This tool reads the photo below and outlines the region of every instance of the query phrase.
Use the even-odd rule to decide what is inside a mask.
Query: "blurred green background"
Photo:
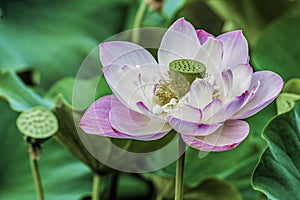
[[[135,17],[141,3],[139,0],[62,0],[0,0],[0,156],[0,199],[15,200],[35,200],[35,193],[28,161],[27,145],[16,128],[15,121],[20,111],[39,105],[51,108],[63,124],[60,132],[57,136],[44,144],[40,168],[47,200],[90,200],[93,172],[101,174],[101,190],[103,199],[173,199],[174,164],[153,173],[139,174],[118,173],[98,163],[79,144],[78,136],[66,134],[76,130],[71,115],[72,111],[69,107],[72,97],[74,78],[85,57],[100,43],[111,36],[134,27]],[[249,0],[164,0],[162,9],[158,12],[148,7],[141,25],[143,27],[167,27],[180,17],[184,17],[197,28],[205,30],[215,35],[231,30],[242,29],[249,43],[250,53],[250,61],[255,70],[272,70],[282,76],[285,82],[300,75],[300,2],[296,0],[275,0],[271,1]],[[200,159],[196,150],[188,149],[185,173],[186,194],[185,199],[247,199],[266,199],[264,194],[252,188],[251,176],[266,143],[261,137],[262,129],[272,117],[276,115],[275,103],[273,103],[258,114],[248,119],[252,130],[247,140],[235,149],[227,152],[211,153],[204,158]],[[110,92],[104,80],[97,84],[100,90],[98,97]],[[64,100],[55,101],[55,97],[60,93]],[[86,79],[84,83],[89,84],[94,79]],[[84,153],[76,153],[76,147]]]

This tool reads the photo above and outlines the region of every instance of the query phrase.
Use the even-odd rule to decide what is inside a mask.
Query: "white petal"
[[[134,136],[151,135],[157,133],[161,133],[170,131],[171,129],[170,125],[165,121],[160,119],[156,118],[149,117],[145,115],[134,111],[127,108],[126,106],[122,105],[112,105],[112,109],[110,111],[109,116],[109,120],[112,127],[118,131],[119,131],[126,134]]]
[[[209,103],[212,101],[213,91],[214,90],[213,85],[212,85],[207,81],[203,79],[196,79],[192,84],[190,88],[190,90],[189,105],[193,106],[193,107],[202,109],[203,108]]]
[[[201,121],[202,115],[201,110],[198,109],[191,106],[187,106],[183,105],[169,112],[168,115],[169,116],[180,119],[184,119],[186,121],[190,122],[199,123]]]
[[[151,100],[147,101],[150,96],[145,96],[145,88],[147,92],[149,91],[146,88],[153,87],[156,82],[155,80],[159,79],[161,75],[160,72],[160,68],[158,64],[152,64],[144,66],[138,67],[125,66],[121,67],[115,64],[111,64],[103,68],[104,75],[107,81],[114,93],[121,102],[128,107],[140,113],[140,111],[136,105],[136,103],[141,101],[148,105]],[[144,80],[141,82],[142,78]]]
[[[174,60],[181,59],[194,59],[197,52],[200,46],[200,42],[199,41],[195,30],[193,26],[182,18],[176,21],[166,32],[162,39],[160,47],[158,51],[158,59],[159,63],[167,65]]]
[[[133,43],[122,41],[110,41],[112,42],[108,42],[100,44],[99,49],[100,47],[100,59],[103,66],[105,66],[111,64],[115,64],[123,66],[124,65],[133,65],[131,66],[140,65],[153,63],[157,63],[156,61],[150,53],[142,47]]]
[[[222,74],[223,90],[224,90],[223,97],[224,98],[228,97],[231,98],[231,91],[233,87],[233,74],[231,70],[223,70]]]
[[[239,66],[235,68],[232,70],[233,76],[233,84],[231,92],[230,91],[231,97],[234,97],[240,95],[244,92],[249,89],[251,82],[253,71],[252,67],[249,65],[239,65]]]
[[[273,101],[279,94],[283,86],[283,81],[281,77],[275,73],[270,71],[262,71],[258,72],[255,72],[252,77],[250,88],[254,88],[253,96],[252,96],[244,107],[239,110],[239,112],[235,114],[234,118],[237,119],[243,119],[248,117],[260,111],[261,110]],[[257,89],[257,83],[259,83],[259,87]]]
[[[215,124],[215,122],[213,118],[211,117],[213,116],[218,112],[224,107],[224,105],[222,101],[216,98],[215,97],[202,111],[202,118],[201,122],[205,124]]]
[[[222,43],[216,39],[209,37],[199,50],[195,58],[195,60],[196,60],[202,63],[207,67],[206,72],[209,74],[213,75],[218,83],[220,82],[221,78],[221,64],[223,52]]]

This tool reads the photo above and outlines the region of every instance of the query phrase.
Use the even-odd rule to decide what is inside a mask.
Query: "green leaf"
[[[184,195],[185,199],[196,200],[202,200],[200,199],[207,200],[217,200],[221,199],[226,200],[241,200],[243,199],[241,195],[237,189],[233,185],[228,182],[227,181],[215,178],[206,178],[206,179],[202,181],[200,185],[196,188],[194,188],[189,191]]]
[[[254,139],[254,137],[249,137],[236,148],[232,150],[223,152],[211,152],[207,154],[201,153],[193,148],[189,148],[186,153],[185,172],[185,176],[184,183],[189,187],[195,187],[200,184],[201,181],[208,177],[212,176],[216,176],[222,179],[227,180],[234,184],[243,195],[244,199],[253,199],[253,196],[257,196],[259,193],[252,189],[251,184],[251,175],[254,168],[259,158],[260,153],[262,150],[262,146],[258,144],[257,139]],[[156,173],[165,176],[175,176],[175,162],[173,164]],[[201,158],[198,158],[200,154]]]
[[[277,113],[280,114],[290,111],[293,107],[294,106],[294,102],[300,99],[300,79],[298,78],[293,78],[286,83],[283,90],[283,93],[280,94],[276,100],[277,109]]]
[[[300,95],[300,78],[295,78],[291,79],[286,83],[284,87],[283,92],[296,94]]]
[[[20,79],[14,72],[10,71],[6,72],[0,73],[0,97],[4,98],[5,100],[9,102],[12,109],[18,111],[22,111],[38,105],[43,106],[49,108],[51,107],[51,104],[47,103],[38,95],[23,83]]]
[[[54,84],[46,94],[44,98],[53,102],[56,98],[58,94],[61,94],[69,105],[72,105],[73,108],[79,110],[84,110],[88,108],[95,100],[101,97],[112,93],[112,92],[106,81],[104,77],[97,76],[87,79],[82,79],[78,78],[76,79],[73,77],[68,77],[61,79]]]
[[[299,51],[300,41],[299,34],[300,36],[300,17],[292,17],[294,18],[289,18],[278,21],[268,28],[263,34],[258,42],[258,44],[253,53],[252,59],[253,59],[255,65],[258,70],[266,69],[271,70],[277,73],[286,81],[292,78],[300,77],[299,63],[300,63]]]
[[[117,194],[116,195],[118,200],[129,199],[127,200],[134,199],[143,199],[147,200],[151,198],[149,197],[154,194],[151,192],[149,183],[145,182],[145,180],[144,180],[138,176],[133,176],[135,175],[129,174],[121,173],[116,190],[117,190]]]
[[[1,13],[0,24],[0,70],[12,69],[17,70],[32,69],[36,69],[41,72],[41,84],[43,88],[47,87],[56,80],[61,77],[75,74],[87,54],[103,40],[118,32],[122,28],[123,24],[126,7],[126,2],[120,0],[116,1],[90,0],[65,0],[63,3],[58,0],[51,1],[27,0],[21,1],[15,0],[9,1],[1,1],[0,6]]]
[[[276,0],[272,1],[272,7],[270,7],[269,2],[265,1],[257,0],[246,1],[242,0],[228,0],[224,1],[214,0],[206,0],[205,2],[209,5],[216,15],[222,17],[225,21],[225,29],[230,23],[230,30],[237,29],[242,29],[248,39],[251,46],[258,45],[262,45],[257,40],[268,25],[272,23],[273,21],[285,16],[290,15],[292,12],[299,13],[299,5],[300,5],[298,1],[280,0]],[[278,43],[275,40],[274,43]],[[228,29],[224,31],[229,31]]]
[[[200,182],[200,184],[194,187],[184,187],[184,200],[217,200],[221,199],[228,200],[242,200],[242,197],[238,191],[233,185],[226,181],[213,177],[208,177]],[[156,190],[156,200],[169,199],[174,199],[175,192],[174,190],[175,188],[174,179],[158,176],[153,174],[147,177],[153,182]]]
[[[296,101],[293,109],[289,112],[275,117],[265,128],[263,136],[268,142],[268,147],[262,155],[259,163],[253,175],[253,186],[258,190],[263,192],[271,199],[300,199],[299,187],[300,183],[300,107],[300,102]]]
[[[0,117],[0,142],[1,140],[0,151],[1,156],[0,165],[0,175],[1,179],[0,186],[0,193],[1,199],[16,199],[29,200],[36,199],[35,194],[32,176],[29,166],[27,145],[18,132],[14,123],[18,114],[9,109],[7,104],[0,100],[0,108],[1,112]],[[44,187],[46,199],[55,199],[59,200],[68,199],[75,199],[79,200],[84,194],[90,193],[91,189],[91,181],[92,179],[90,171],[86,166],[73,157],[70,153],[66,151],[53,140],[49,140],[42,147],[43,149],[41,157],[39,161],[40,167],[40,171],[42,178],[42,183]]]
[[[294,102],[300,99],[300,95],[295,94],[291,93],[282,93],[277,97],[276,101],[277,109],[277,113],[280,114],[290,111],[294,106]]]
[[[61,144],[71,152],[75,156],[80,160],[89,166],[95,173],[102,174],[106,174],[115,171],[101,163],[99,160],[97,160],[85,146],[86,143],[91,144],[94,154],[96,151],[100,151],[103,153],[107,154],[111,153],[109,149],[105,149],[101,145],[101,141],[97,143],[99,136],[92,135],[84,133],[81,129],[77,128],[80,117],[82,114],[72,110],[63,100],[62,96],[58,96],[55,106],[53,111],[57,118],[59,123],[59,131],[55,136]]]
[[[152,152],[156,150],[160,149],[166,145],[168,143],[175,137],[176,133],[175,131],[172,131],[162,138],[156,140],[150,141],[146,141],[127,139],[123,139],[111,138],[112,143],[123,149],[131,152],[142,153]]]
[[[262,146],[264,146],[266,145],[263,139],[260,138],[262,133],[263,129],[270,120],[277,114],[276,111],[276,106],[275,102],[273,102],[256,114],[246,119],[250,126],[250,137],[254,136]]]
[[[0,151],[1,156],[0,165],[0,175],[1,179],[0,186],[0,193],[1,199],[16,199],[29,200],[36,199],[35,191],[28,158],[28,149],[26,143],[18,132],[14,124],[18,114],[10,110],[6,102],[0,101],[0,142],[1,140]],[[42,153],[39,162],[39,167],[46,199],[65,200],[81,200],[85,197],[89,197],[92,189],[92,174],[89,168],[77,159],[70,153],[60,146],[56,141],[51,139],[42,144]],[[118,200],[126,197],[129,199],[146,199],[151,193],[149,185],[142,179],[130,175],[120,174],[118,188],[116,188]],[[103,197],[109,198],[109,192],[111,185],[112,175],[101,176],[101,192]]]

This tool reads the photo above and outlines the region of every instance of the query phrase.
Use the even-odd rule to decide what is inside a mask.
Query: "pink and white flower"
[[[234,148],[248,136],[250,126],[242,120],[260,111],[275,99],[281,91],[283,84],[281,77],[270,71],[264,71],[254,72],[249,64],[248,45],[241,31],[228,32],[216,37],[202,30],[197,30],[188,22],[181,18],[174,23],[167,31],[163,37],[158,52],[158,63],[149,52],[142,47],[129,42],[119,41],[107,42],[100,45],[100,58],[103,66],[103,73],[114,94],[100,98],[88,108],[80,122],[80,126],[85,132],[101,136],[142,140],[155,140],[164,136],[173,129],[177,131],[185,142],[190,146],[203,151],[222,151]],[[173,85],[169,70],[169,63],[182,59],[186,59],[200,62],[206,66],[206,77],[196,78],[186,88],[186,93]]]

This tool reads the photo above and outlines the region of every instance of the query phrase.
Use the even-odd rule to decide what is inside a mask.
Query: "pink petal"
[[[194,59],[196,55],[198,48],[199,50],[200,44],[196,32],[193,26],[183,18],[179,19],[171,25],[164,35],[158,52],[158,60],[160,64],[163,64],[168,66],[170,62],[174,60],[181,59]]]
[[[260,72],[255,72],[252,77],[250,88],[255,87],[255,84],[260,83],[260,87],[259,87],[254,95],[244,107],[235,114],[233,118],[236,119],[243,119],[249,117],[253,115],[261,110],[274,100],[279,94],[282,89],[283,85],[283,81],[281,77],[275,73],[270,71],[258,71]]]
[[[110,123],[109,120],[109,113],[112,107],[112,105],[117,105],[122,103],[113,95],[109,95],[103,97],[99,99],[95,102],[87,109],[82,118],[79,124],[79,127],[83,129],[86,133],[93,134],[101,136],[108,137],[127,139],[150,140],[155,140],[160,138],[167,134],[167,132],[154,134],[151,134],[143,136],[134,136],[123,133],[116,130],[112,128]]]
[[[176,118],[171,116],[167,116],[168,120],[173,129],[182,134],[192,136],[205,136],[210,134],[215,131],[220,127],[223,126],[220,124],[211,124],[213,125],[207,124],[203,124],[186,121],[182,119]]]
[[[214,38],[215,38],[214,36],[209,33],[208,34],[205,30],[199,29],[200,30],[196,30],[197,35],[199,40],[201,44],[204,44],[205,42],[209,37]]]
[[[109,122],[109,112],[113,103],[114,104],[120,103],[114,95],[109,95],[103,97],[99,99],[95,102],[87,109],[82,118],[79,124],[79,127],[85,131],[86,133],[93,134],[101,136],[117,138],[122,138],[127,139],[132,137],[123,133],[117,131],[113,129],[112,128]]]
[[[220,109],[214,109],[218,111],[216,112],[208,118],[204,116],[203,117],[203,119],[206,119],[205,123],[213,123],[213,124],[217,123],[221,123],[229,119],[231,119],[231,117],[243,107],[249,98],[249,93],[248,91],[239,96],[234,98],[230,101],[225,104],[223,102],[223,104]],[[207,108],[203,110],[203,115],[209,114],[208,112],[212,112],[215,110],[210,111],[208,110],[212,108],[206,107]]]
[[[243,37],[242,31],[233,31],[231,32],[225,33],[217,37],[222,43],[223,45],[223,54],[222,67],[225,68],[229,69],[233,69],[239,65],[248,63],[248,45],[247,41],[244,36]]]
[[[194,136],[181,135],[186,144],[192,147],[201,151],[225,151],[236,147],[241,142],[245,139],[249,132],[249,126],[245,121],[239,120],[227,120],[224,125],[218,129],[213,133],[207,136],[193,137]]]
[[[171,129],[170,125],[164,120],[145,115],[134,111],[129,109],[125,106],[122,104],[116,104],[118,105],[113,105],[110,111],[109,116],[109,121],[112,127],[116,130],[123,133],[133,136],[143,136],[156,134],[165,133],[169,132]]]
[[[190,88],[190,98],[189,105],[193,106],[193,107],[202,109],[203,108],[209,103],[212,101],[213,89],[214,91],[213,85],[212,85],[207,81],[203,79],[196,79],[192,84]]]
[[[99,45],[100,51],[100,59],[103,66],[106,66],[110,64],[115,64],[123,66],[124,65],[133,65],[131,66],[146,64],[153,63],[157,63],[156,61],[150,53],[142,47],[133,43],[122,41],[113,41],[109,42],[103,43]]]
[[[214,124],[212,125],[204,124],[200,123],[202,116],[201,110],[193,107],[191,106],[181,106],[169,112],[167,118],[169,122],[173,129],[182,134],[198,136],[202,136],[207,135],[213,132],[222,125],[218,124]]]
[[[108,118],[108,114],[111,108],[112,102],[115,104],[120,103],[114,95],[109,95],[101,98],[96,101],[87,109],[82,118],[79,124],[79,127],[83,129],[84,131],[88,133],[102,135],[108,133],[110,133],[115,134],[115,133],[111,127]]]

